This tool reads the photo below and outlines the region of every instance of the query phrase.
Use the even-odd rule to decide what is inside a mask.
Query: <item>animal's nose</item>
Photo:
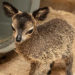
[[[21,41],[21,36],[19,34],[16,38],[16,41],[19,42]]]

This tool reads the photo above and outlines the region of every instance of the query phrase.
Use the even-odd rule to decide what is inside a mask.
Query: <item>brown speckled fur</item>
[[[19,50],[26,56],[28,56],[28,58],[32,58],[31,57],[35,59],[35,58],[44,62],[45,60],[45,63],[48,58],[48,61],[52,59],[57,57],[57,58],[62,56],[59,55],[64,55],[64,51],[66,52],[65,55],[66,57],[68,52],[69,55],[70,51],[69,49],[71,48],[70,45],[71,47],[70,43],[71,44],[73,40],[73,32],[74,34],[73,30],[70,25],[68,25],[65,21],[58,19],[53,19],[52,21],[48,22],[41,26],[38,26],[37,29],[38,33],[35,34],[35,32],[33,33],[31,38],[28,40],[19,45],[17,45],[17,50]],[[54,57],[53,55],[54,53]]]

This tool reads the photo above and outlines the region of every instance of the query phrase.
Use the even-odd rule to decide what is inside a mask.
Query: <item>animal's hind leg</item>
[[[69,57],[65,57],[63,58],[65,61],[67,69],[67,75],[73,75],[72,72],[72,67],[73,61],[73,57],[72,53]]]
[[[67,75],[73,75],[72,70],[73,59],[71,58],[70,62],[66,64],[67,66]]]
[[[73,75],[72,72],[72,61],[66,64],[67,66],[67,75]]]

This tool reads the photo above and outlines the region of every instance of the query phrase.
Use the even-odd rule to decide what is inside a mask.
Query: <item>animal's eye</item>
[[[12,27],[12,30],[15,31],[15,28]]]
[[[33,32],[33,28],[32,30],[30,30],[25,34],[31,34]]]

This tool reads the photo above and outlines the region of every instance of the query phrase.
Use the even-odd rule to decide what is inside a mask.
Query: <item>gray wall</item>
[[[12,32],[11,27],[11,18],[9,18],[5,15],[2,7],[2,3],[3,1],[7,1],[12,4],[17,8],[22,11],[31,12],[38,8],[39,6],[40,0],[0,0],[0,39],[3,39],[11,35],[12,34],[11,30]]]

